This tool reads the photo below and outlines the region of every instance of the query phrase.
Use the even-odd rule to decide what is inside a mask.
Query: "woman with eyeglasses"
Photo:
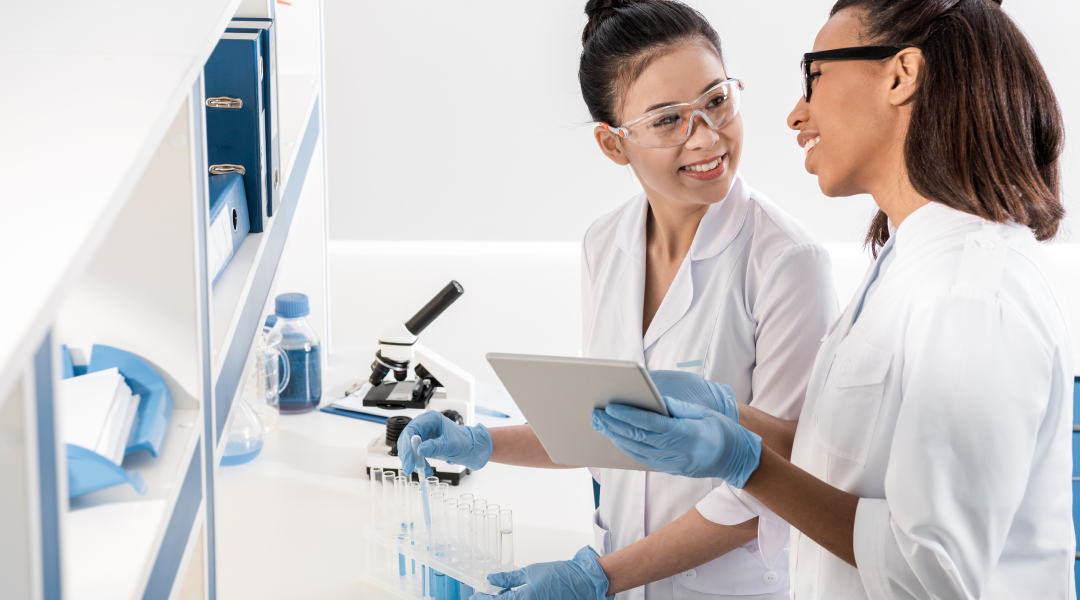
[[[593,425],[632,457],[661,471],[692,477],[718,477],[749,494],[792,525],[791,556],[793,597],[799,600],[895,599],[1074,599],[1075,543],[1071,526],[1070,453],[1073,354],[1065,317],[1049,282],[1046,257],[1038,242],[1053,238],[1063,216],[1059,162],[1063,143],[1060,111],[1045,74],[1031,46],[998,3],[987,0],[839,0],[804,61],[804,95],[787,120],[806,151],[805,166],[829,197],[870,192],[881,209],[866,238],[877,259],[844,314],[828,333],[817,356],[789,459],[738,408],[718,411],[680,401],[725,390],[723,385],[707,381],[660,383],[674,419],[622,406],[594,412]]]
[[[585,101],[596,123],[595,137],[601,151],[617,165],[629,166],[645,191],[595,222],[585,235],[582,260],[583,356],[637,361],[652,369],[671,370],[657,377],[666,381],[699,376],[730,384],[732,393],[704,403],[713,409],[736,401],[746,404],[745,421],[769,415],[760,428],[789,448],[819,340],[838,313],[828,254],[802,226],[739,176],[744,132],[739,111],[743,85],[726,71],[718,35],[701,14],[677,1],[589,1],[578,77]],[[492,575],[491,582],[504,587],[526,586],[499,598],[598,598],[618,593],[619,598],[653,600],[788,599],[788,526],[747,495],[718,479],[694,479],[653,472],[591,469],[600,486],[599,508],[594,516],[595,543],[567,561],[534,565],[508,575]],[[432,411],[411,422],[399,440],[421,434],[420,454],[478,468],[490,461],[531,467],[556,468],[530,427],[460,427]],[[409,444],[398,444],[405,471],[414,463]]]

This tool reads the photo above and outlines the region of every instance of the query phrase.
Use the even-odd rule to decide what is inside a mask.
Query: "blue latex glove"
[[[670,417],[624,405],[611,404],[604,410],[593,410],[592,427],[607,437],[627,455],[645,465],[662,472],[689,477],[717,477],[740,489],[759,464],[761,451],[761,438],[721,413],[665,396]]]
[[[493,585],[505,588],[519,588],[502,592],[497,596],[480,593],[471,596],[471,600],[561,600],[565,599],[586,600],[603,600],[614,596],[606,596],[609,581],[597,561],[598,555],[591,547],[587,546],[577,552],[572,560],[534,564],[515,571],[488,575],[488,581]]]
[[[397,443],[398,456],[402,463],[402,473],[411,474],[415,469],[415,461],[411,441],[412,435],[419,435],[423,441],[418,448],[419,455],[425,458],[433,458],[445,461],[451,464],[459,464],[476,471],[486,465],[490,458],[493,447],[490,435],[486,427],[482,424],[469,427],[459,425],[436,411],[426,411],[409,423],[399,436]],[[432,468],[428,465],[425,469],[426,476],[432,476]]]
[[[648,373],[662,396],[675,398],[719,412],[737,423],[739,422],[738,403],[731,388],[724,384],[711,381],[693,373],[665,370],[655,370]]]

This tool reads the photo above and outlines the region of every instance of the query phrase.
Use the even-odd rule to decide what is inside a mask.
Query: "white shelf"
[[[111,10],[81,2],[63,2],[61,6],[21,3],[5,7],[5,18],[0,21],[0,79],[16,88],[34,89],[33,103],[17,94],[0,94],[0,130],[5,134],[0,149],[0,198],[34,198],[33,202],[15,202],[0,221],[0,254],[21,258],[0,262],[0,278],[21,292],[0,297],[0,310],[22,316],[0,340],[0,390],[6,389],[13,375],[12,362],[26,347],[35,347],[52,321],[64,294],[86,265],[142,173],[240,0],[193,0],[189,2],[128,2]],[[155,23],[169,23],[168,27],[146,26]],[[71,90],[80,90],[75,102]]]
[[[321,0],[297,0],[277,6],[276,0],[120,0],[103,4],[61,0],[45,4],[25,1],[5,8],[0,24],[0,80],[33,92],[32,102],[19,95],[0,95],[0,198],[33,198],[10,205],[0,221],[0,252],[19,259],[0,262],[0,280],[20,292],[0,297],[0,309],[21,316],[0,340],[0,410],[25,415],[3,439],[14,440],[19,452],[0,451],[0,473],[26,473],[30,478],[8,477],[7,495],[20,501],[2,503],[30,537],[0,534],[0,556],[26,558],[12,562],[30,585],[1,590],[34,600],[63,596],[85,599],[212,598],[216,595],[214,504],[206,501],[214,486],[214,446],[225,420],[279,264],[301,192],[309,196],[324,189],[321,166],[311,170],[319,185],[304,184],[311,164],[321,165]],[[205,272],[207,192],[203,67],[233,16],[264,17],[275,14],[277,35],[283,205],[263,233],[248,236],[217,288],[211,289]],[[132,455],[123,466],[139,470],[150,489],[145,497],[122,485],[67,501],[62,446],[51,444],[56,434],[50,383],[55,383],[59,342],[90,352],[90,344],[103,343],[137,354],[160,373],[173,393],[174,411],[160,456]],[[315,211],[304,207],[299,220],[309,222]]]
[[[155,458],[144,450],[128,456],[123,463],[125,469],[139,471],[147,485],[147,494],[141,497],[128,485],[115,486],[71,500],[71,508],[65,518],[67,558],[68,592],[76,600],[123,600],[141,597],[152,569],[192,460],[201,461],[201,454],[195,453],[202,427],[202,414],[196,409],[173,410],[159,456]]]

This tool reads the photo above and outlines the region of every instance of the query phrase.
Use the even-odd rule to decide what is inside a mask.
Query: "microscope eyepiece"
[[[457,281],[453,280],[444,288],[410,319],[405,324],[406,329],[414,335],[418,335],[437,318],[464,293],[463,287]]]

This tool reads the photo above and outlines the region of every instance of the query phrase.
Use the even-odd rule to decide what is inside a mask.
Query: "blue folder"
[[[272,217],[278,209],[282,193],[280,166],[280,147],[278,133],[278,105],[276,59],[276,31],[273,18],[238,18],[233,19],[225,32],[229,33],[251,31],[259,31],[261,38],[262,63],[264,68],[263,93],[267,150],[266,155],[269,160],[267,175],[267,183],[269,192],[266,216]]]
[[[268,198],[264,110],[263,105],[263,71],[261,53],[261,35],[257,32],[224,33],[204,67],[205,91],[207,97],[206,120],[208,161],[212,169],[216,165],[238,165],[244,168],[243,176],[247,200],[250,232],[256,233],[264,231]],[[235,107],[214,107],[211,101],[215,98],[238,99],[241,104]]]
[[[207,252],[208,270],[214,284],[249,232],[250,227],[247,200],[243,176],[236,172],[209,176],[210,222],[207,238]]]

